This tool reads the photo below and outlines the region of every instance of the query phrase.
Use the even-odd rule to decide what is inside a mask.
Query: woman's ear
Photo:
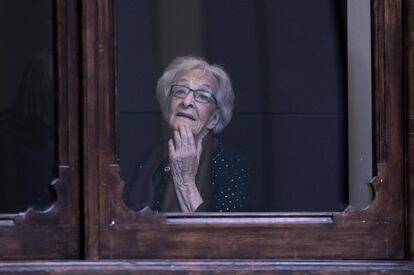
[[[210,117],[207,125],[207,129],[211,130],[215,128],[219,121],[220,115],[219,111],[217,110],[216,109]]]

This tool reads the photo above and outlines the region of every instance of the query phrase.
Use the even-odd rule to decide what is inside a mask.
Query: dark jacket
[[[248,211],[250,204],[248,186],[249,181],[248,172],[240,158],[227,152],[222,144],[216,136],[208,135],[203,142],[203,152],[200,158],[200,162],[196,178],[196,185],[203,199],[203,203],[198,207],[197,212],[241,212]],[[127,205],[134,210],[140,210],[147,206],[155,210],[162,212],[182,212],[175,191],[175,190],[168,163],[168,150],[167,143],[163,142],[151,155],[145,162],[144,165],[140,165],[134,180],[127,185],[124,191],[124,198]]]

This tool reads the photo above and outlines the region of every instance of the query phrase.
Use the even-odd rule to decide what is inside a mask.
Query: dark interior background
[[[56,137],[54,123],[55,104],[54,87],[54,52],[53,48],[54,34],[54,0],[18,0],[14,1],[0,0],[0,147],[0,213],[14,213],[24,211],[30,206],[40,209],[44,209],[51,205],[55,195],[48,189],[54,177],[55,157],[54,142]]]
[[[175,57],[181,55],[197,55],[205,57],[209,62],[223,66],[232,78],[236,99],[233,119],[221,135],[227,148],[241,155],[248,161],[251,168],[253,191],[259,206],[258,211],[330,211],[343,210],[347,204],[347,59],[346,0],[140,0],[117,0],[118,27],[118,71],[120,146],[120,160],[122,177],[127,181],[133,177],[137,166],[162,138],[160,110],[155,97],[155,85],[166,65]]]

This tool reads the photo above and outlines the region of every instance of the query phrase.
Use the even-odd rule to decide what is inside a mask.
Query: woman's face
[[[169,99],[168,112],[167,118],[170,129],[178,130],[178,124],[186,124],[190,127],[195,138],[196,138],[205,134],[216,126],[219,118],[219,113],[214,102],[206,103],[202,103],[195,101],[193,92],[191,92],[184,98],[180,98],[170,95]],[[205,90],[214,94],[213,86],[209,82],[205,74],[200,70],[194,70],[179,78],[177,82],[172,84],[177,84],[182,85],[194,90]]]

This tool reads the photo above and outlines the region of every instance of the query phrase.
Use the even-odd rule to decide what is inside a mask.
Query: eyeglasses
[[[195,101],[200,103],[207,104],[211,102],[215,103],[217,106],[217,101],[213,94],[210,92],[205,90],[197,89],[192,89],[186,86],[175,84],[173,86],[172,84],[170,91],[170,95],[174,96],[178,98],[186,98],[190,92],[193,92],[194,97]]]

